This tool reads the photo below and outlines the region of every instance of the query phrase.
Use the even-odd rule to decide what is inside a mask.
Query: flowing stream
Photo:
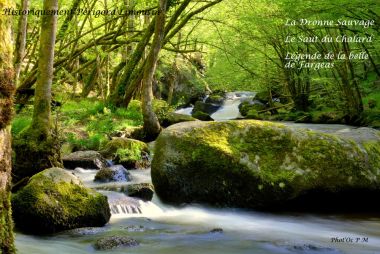
[[[175,207],[163,204],[155,195],[151,203],[128,197],[119,191],[125,184],[151,182],[150,169],[130,171],[132,181],[102,184],[92,182],[97,171],[76,169],[74,173],[81,178],[86,186],[94,188],[108,196],[112,215],[110,222],[106,226],[99,228],[86,228],[63,232],[53,236],[32,236],[16,232],[16,247],[19,254],[63,254],[98,253],[185,254],[190,253],[221,254],[315,254],[380,254],[380,217],[366,214],[344,215],[299,214],[293,213],[279,214],[267,213],[237,209],[218,209],[194,204],[182,207]],[[114,235],[121,236],[129,236],[139,241],[140,245],[136,247],[115,249],[110,251],[96,251],[93,247],[94,242],[101,237]],[[228,118],[235,117],[236,109],[242,98],[232,97],[225,102],[222,109],[214,114],[221,120]],[[350,127],[335,125],[312,125],[316,128],[330,128],[331,132],[340,131],[349,133]],[[303,124],[301,127],[311,127]],[[229,112],[222,112],[223,108]]]
[[[211,115],[211,118],[217,121],[222,121],[226,120],[235,119],[242,117],[239,111],[238,107],[243,101],[247,100],[251,100],[255,97],[256,93],[254,92],[250,92],[242,91],[240,92],[229,92],[225,94],[225,99],[223,103],[219,109],[216,112]],[[194,107],[190,105],[190,107],[183,108],[176,110],[176,113],[181,114],[187,115],[191,115]],[[203,102],[205,102],[207,98],[208,97],[206,97]]]
[[[119,192],[99,190],[108,196],[112,212],[111,221],[103,228],[87,228],[69,231],[52,236],[31,236],[16,232],[16,246],[20,254],[46,254],[57,253],[61,254],[90,253],[98,252],[93,247],[93,243],[101,237],[115,235],[132,237],[140,242],[140,246],[126,249],[122,248],[109,251],[98,251],[102,253],[163,253],[167,254],[188,253],[224,253],[228,254],[241,253],[269,254],[290,253],[336,253],[373,254],[380,253],[380,218],[367,215],[356,216],[344,215],[280,214],[263,213],[238,209],[218,209],[195,205],[191,205],[180,208],[165,205],[155,196],[152,202],[146,202],[128,197]],[[88,187],[104,189],[123,186],[121,183],[111,184],[96,184],[92,182],[95,170],[77,170],[76,173]],[[131,171],[132,182],[145,182],[150,181],[150,170]],[[343,238],[345,242],[333,242],[333,238]],[[112,206],[119,206],[117,210]]]

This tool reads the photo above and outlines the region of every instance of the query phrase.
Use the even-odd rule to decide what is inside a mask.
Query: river
[[[171,254],[202,253],[235,254],[252,253],[256,254],[303,253],[336,253],[373,254],[380,253],[380,218],[367,215],[351,215],[283,214],[275,214],[235,209],[218,209],[197,205],[189,205],[181,208],[165,205],[155,196],[152,202],[142,202],[142,214],[113,214],[110,221],[104,228],[88,228],[65,232],[52,236],[32,236],[16,232],[16,246],[19,254],[48,254],[57,253],[61,254],[90,253],[98,252],[93,247],[93,243],[100,237],[114,235],[129,236],[139,241],[141,246],[126,249],[117,249],[110,251],[103,251],[99,253],[160,253]],[[95,170],[82,170],[76,172],[86,185],[93,188],[101,186],[92,182]],[[133,182],[145,182],[149,180],[150,170],[131,171]],[[102,191],[112,200],[123,194],[111,191]],[[335,242],[343,238],[344,242]],[[219,228],[224,231],[217,230],[211,231]]]
[[[110,222],[102,228],[88,228],[60,233],[56,235],[43,237],[26,235],[16,231],[16,247],[19,254],[63,254],[98,253],[179,254],[195,253],[216,254],[347,254],[380,254],[380,215],[356,214],[299,214],[293,213],[279,214],[267,213],[238,209],[217,209],[195,204],[182,207],[175,207],[164,204],[155,195],[152,202],[144,202],[128,197],[118,192],[101,190],[109,198],[110,206],[114,207]],[[129,236],[140,242],[139,246],[126,249],[122,248],[109,251],[96,251],[93,247],[94,242],[101,237],[113,235],[122,236]],[[131,183],[100,184],[92,182],[97,171],[76,169],[75,174],[80,177],[86,186],[98,189],[110,189]],[[213,116],[219,120],[238,116],[236,97],[232,97],[222,108],[229,112],[216,112]],[[330,132],[340,132],[344,135],[348,135],[352,127],[337,125],[300,125],[298,126],[318,129],[322,128]],[[130,171],[132,176],[132,183],[151,182],[149,169]],[[133,213],[131,208],[126,205],[138,207],[138,212]]]

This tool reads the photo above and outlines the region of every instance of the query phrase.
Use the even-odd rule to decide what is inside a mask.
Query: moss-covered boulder
[[[74,169],[78,167],[86,169],[100,169],[108,166],[106,159],[102,157],[102,156],[99,152],[95,151],[79,151],[72,153],[63,157],[63,164],[65,168],[70,169]]]
[[[40,234],[47,234],[80,227],[97,227],[105,225],[109,220],[111,215],[109,206],[106,197],[90,189],[84,187],[79,179],[75,176],[60,168],[49,168],[33,176],[27,185],[12,196],[12,203],[13,215],[17,228],[27,233]]]
[[[223,206],[258,208],[277,208],[304,197],[317,198],[320,192],[323,198],[347,193],[379,193],[380,185],[380,136],[378,131],[367,128],[354,129],[343,126],[336,130],[330,126],[325,127],[325,132],[312,130],[301,124],[286,125],[277,123],[251,120],[212,122],[192,122],[173,125],[163,131],[156,142],[152,170],[152,179],[156,192],[163,200],[174,203],[193,202],[200,202]],[[352,200],[353,196],[348,195],[347,198]]]
[[[124,138],[114,138],[106,144],[104,148],[101,152],[102,155],[108,159],[112,160],[117,164],[122,164],[126,169],[146,168],[150,166],[149,154],[149,150],[147,144],[141,141],[132,139]]]

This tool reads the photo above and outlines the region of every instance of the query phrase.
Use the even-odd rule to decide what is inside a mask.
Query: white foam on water
[[[175,113],[180,114],[187,115],[191,115],[192,112],[194,107],[192,106],[190,107],[182,108],[175,111]]]

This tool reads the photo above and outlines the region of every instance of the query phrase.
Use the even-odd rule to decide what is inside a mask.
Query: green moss
[[[20,135],[14,138],[12,143],[12,147],[15,152],[13,170],[15,181],[19,180],[25,177],[29,177],[43,170],[52,166],[62,166],[61,161],[59,140],[52,135],[45,136],[38,130],[29,127],[20,133]]]
[[[116,163],[120,163],[126,167],[145,167],[146,161],[147,160],[146,155],[149,154],[149,150],[147,144],[141,141],[136,140],[132,139],[122,138],[114,138],[113,140],[109,141],[101,152],[106,158],[113,159]]]
[[[246,118],[249,119],[255,119],[259,120],[262,119],[259,115],[258,111],[255,109],[250,109],[246,114]]]
[[[363,145],[367,153],[370,157],[370,160],[373,164],[373,168],[378,169],[380,169],[380,142],[378,141],[366,141],[368,142],[364,142]]]
[[[14,240],[13,229],[13,225],[11,208],[10,197],[10,193],[2,190],[0,190],[0,226],[1,224],[0,233],[0,253],[14,253],[15,249],[13,244]]]

